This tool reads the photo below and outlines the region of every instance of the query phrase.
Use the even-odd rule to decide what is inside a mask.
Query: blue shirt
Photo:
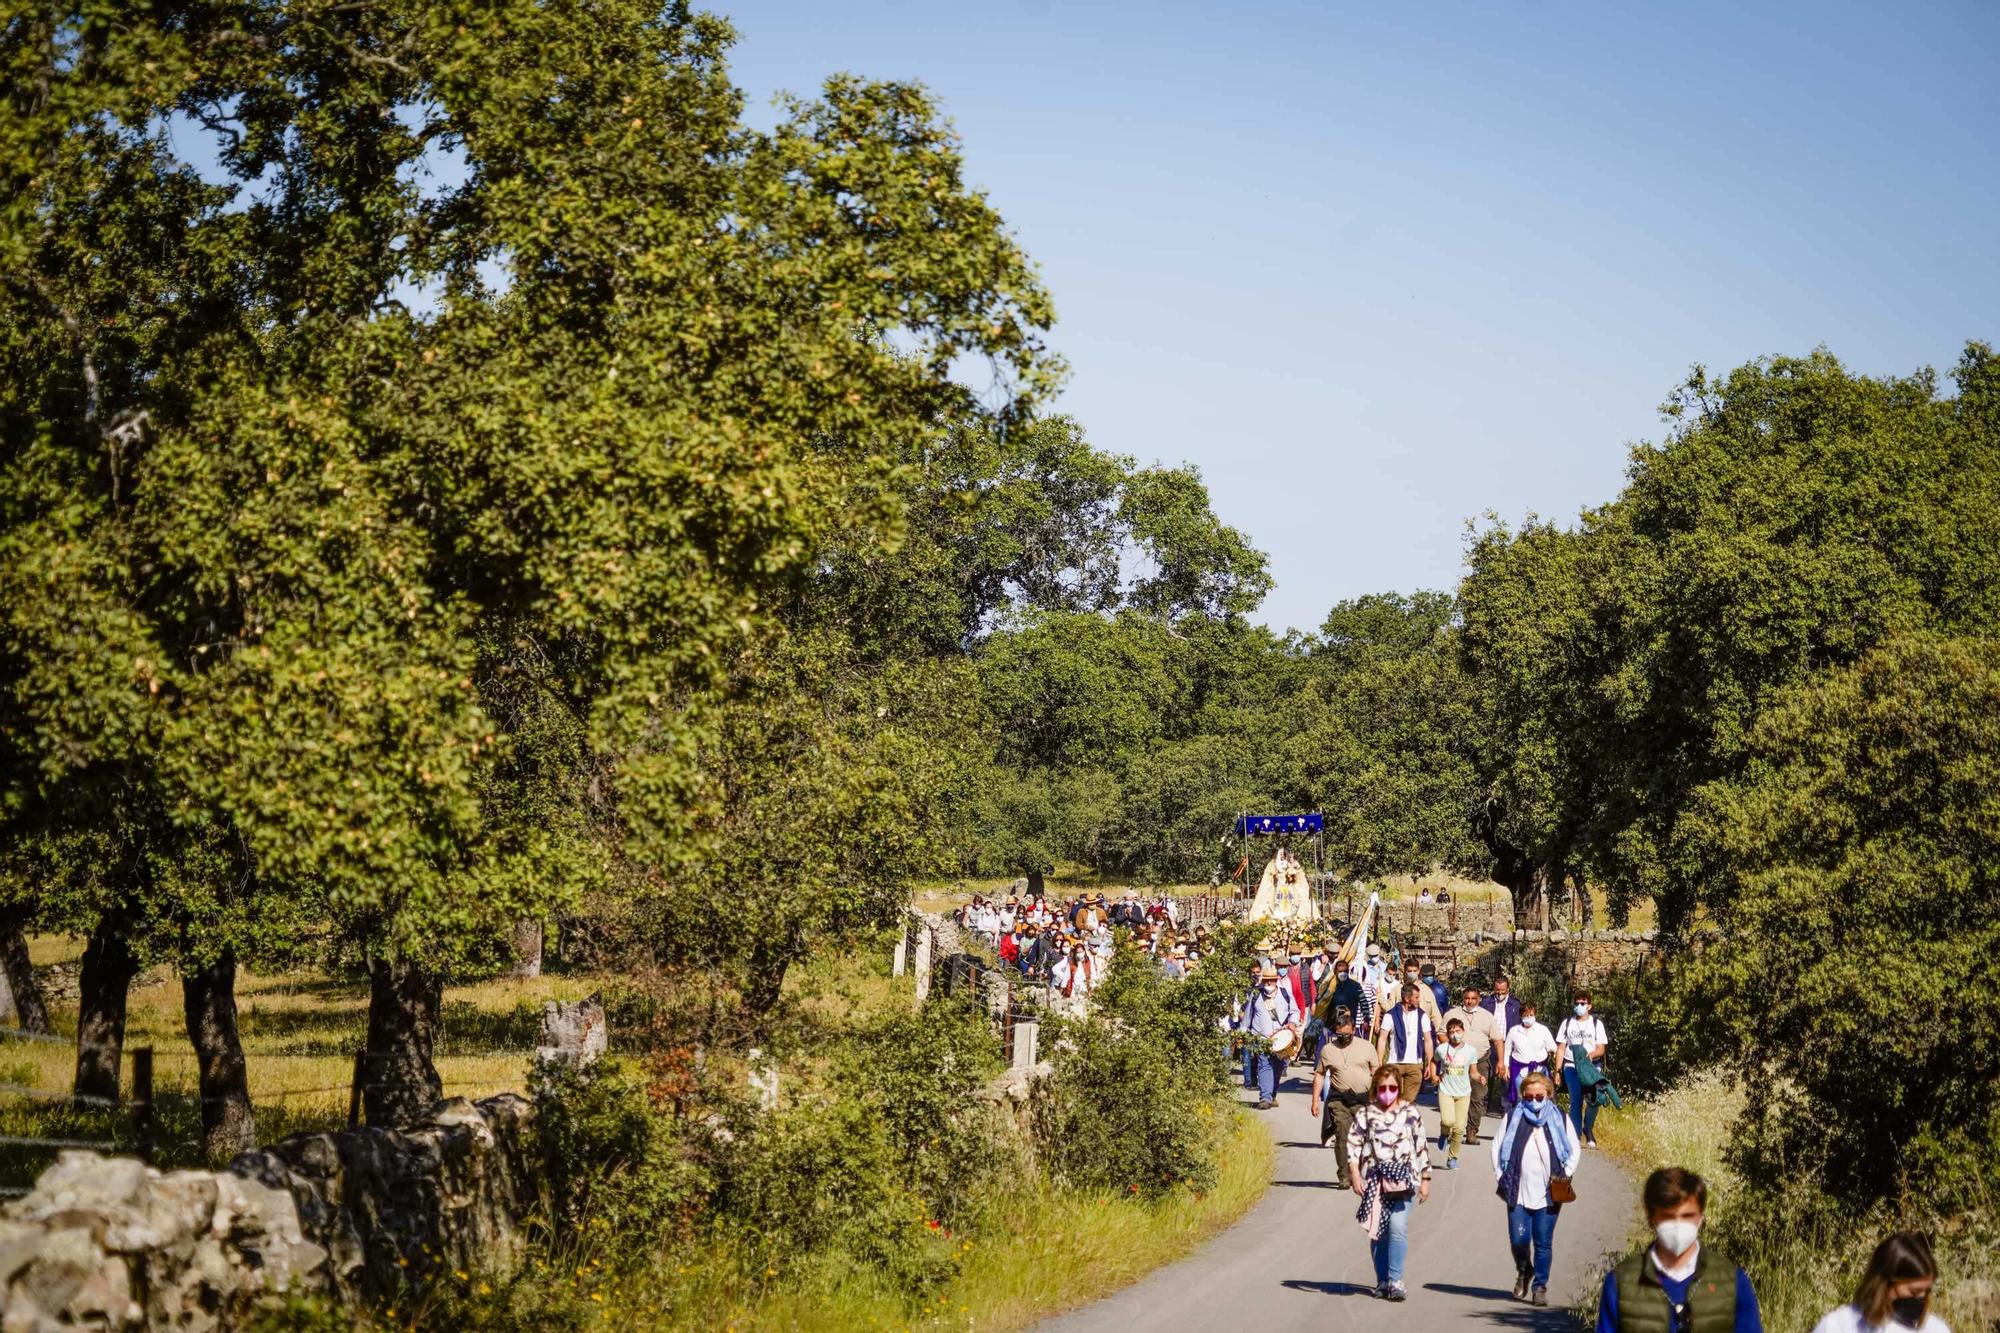
[[[1739,1266],[1736,1271],[1736,1310],[1733,1333],[1765,1333],[1754,1289],[1746,1272]],[[1619,1333],[1619,1317],[1616,1274],[1615,1271],[1606,1274],[1595,1333]],[[1685,1303],[1694,1274],[1680,1281],[1660,1272],[1656,1264],[1653,1270],[1669,1300],[1677,1305]]]

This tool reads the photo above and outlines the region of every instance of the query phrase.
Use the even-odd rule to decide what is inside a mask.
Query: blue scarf
[[[1503,1125],[1498,1144],[1500,1175],[1496,1193],[1510,1207],[1515,1204],[1519,1192],[1521,1151],[1530,1137],[1538,1132],[1547,1137],[1551,1175],[1560,1174],[1564,1163],[1575,1153],[1574,1144],[1568,1118],[1554,1111],[1552,1102],[1543,1100],[1538,1114],[1530,1114],[1528,1102],[1517,1103]],[[1549,1208],[1556,1209],[1561,1206],[1551,1202]]]

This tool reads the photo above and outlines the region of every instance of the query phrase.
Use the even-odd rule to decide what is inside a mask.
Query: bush
[[[712,1164],[720,1149],[706,1126],[688,1127],[658,1112],[650,1101],[642,1075],[627,1061],[610,1056],[587,1066],[540,1065],[530,1083],[538,1105],[537,1138],[548,1172],[551,1223],[558,1237],[573,1236],[588,1226],[640,1244],[685,1234],[708,1203],[716,1185]]]
[[[1054,1043],[1053,1076],[1038,1089],[1029,1118],[1036,1153],[1055,1182],[1073,1187],[1106,1188],[1154,1199],[1182,1185],[1198,1190],[1211,1188],[1217,1174],[1216,1092],[1224,1076],[1223,1037],[1215,1025],[1247,964],[1249,942],[1239,939],[1223,947],[1185,982],[1168,981],[1146,955],[1120,945],[1090,1018],[1062,1025]]]

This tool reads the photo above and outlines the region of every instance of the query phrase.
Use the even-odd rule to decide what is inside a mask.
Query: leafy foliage
[[[2000,1073],[1994,1059],[2000,1013],[1980,1000],[2000,986],[2000,819],[1992,796],[2000,779],[2000,643],[1919,633],[1893,637],[1852,664],[1783,693],[1747,738],[1752,759],[1743,777],[1716,795],[1704,815],[1715,823],[1728,872],[1727,938],[1704,956],[1693,988],[1714,1000],[1721,1027],[1763,1076],[1791,1083],[1802,1096],[1756,1104],[1743,1161],[1760,1180],[1809,1171],[1843,1195],[1871,1194],[1896,1181],[1935,1200],[1972,1197],[1996,1121],[1990,1091]],[[1897,1033],[1892,1072],[1884,1068],[1879,1042],[1884,1032]],[[1838,1105],[1842,1114],[1828,1118],[1816,1108]]]

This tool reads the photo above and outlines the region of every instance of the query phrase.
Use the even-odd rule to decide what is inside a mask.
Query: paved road
[[[1548,1309],[1512,1299],[1513,1266],[1489,1154],[1496,1119],[1485,1120],[1480,1145],[1464,1148],[1457,1171],[1434,1171],[1431,1198],[1413,1216],[1405,1281],[1410,1299],[1397,1306],[1373,1299],[1374,1276],[1365,1235],[1355,1221],[1356,1195],[1335,1187],[1334,1153],[1318,1146],[1318,1123],[1308,1113],[1309,1077],[1288,1081],[1275,1111],[1261,1112],[1278,1142],[1273,1186],[1239,1223],[1191,1255],[1104,1299],[1042,1324],[1047,1333],[1173,1333],[1177,1330],[1326,1330],[1573,1329],[1563,1305],[1600,1277],[1631,1226],[1637,1197],[1631,1181],[1598,1152],[1587,1150],[1577,1176],[1578,1201],[1565,1206],[1560,1219]],[[1424,1108],[1434,1131],[1436,1110]]]

